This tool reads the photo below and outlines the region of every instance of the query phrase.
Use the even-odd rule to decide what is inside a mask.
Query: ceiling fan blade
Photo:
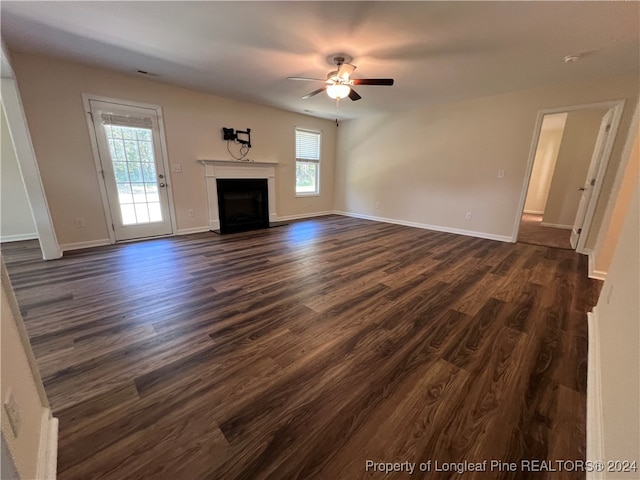
[[[394,79],[388,78],[384,79],[353,79],[352,82],[353,85],[371,85],[392,86],[394,83]]]
[[[313,78],[305,77],[287,77],[288,80],[310,81],[321,81],[323,82],[327,80],[323,79]]]
[[[307,99],[313,96],[326,90],[327,86],[325,86],[312,92],[302,97],[302,99]]]
[[[352,73],[354,72],[357,67],[351,64],[345,63],[341,64],[340,64],[336,75],[344,80],[347,80]]]
[[[362,98],[352,87],[348,96],[352,101],[356,101]]]

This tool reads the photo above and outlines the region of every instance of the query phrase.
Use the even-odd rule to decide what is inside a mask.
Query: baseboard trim
[[[0,236],[0,243],[5,243],[21,241],[38,239],[38,233],[29,233],[25,234],[10,235]]]
[[[456,234],[498,241],[509,243],[513,243],[511,236],[490,234],[489,233],[458,229],[440,226],[419,223],[387,218],[340,211],[334,211],[335,214],[357,218],[395,224],[412,227],[436,231],[440,232]]]
[[[588,274],[589,278],[591,278],[604,281],[606,279],[607,273],[606,271],[595,270],[595,254],[593,250],[586,250],[581,253],[588,255]]]
[[[557,224],[553,223],[541,222],[541,226],[554,228],[570,230],[574,227],[571,225]]]
[[[190,234],[207,232],[211,231],[210,227],[206,226],[202,226],[204,227],[196,227],[184,229],[180,229],[177,231],[177,235],[185,235]]]
[[[600,371],[600,348],[599,339],[597,307],[594,307],[592,312],[587,313],[588,325],[588,364],[587,407],[587,446],[586,459],[591,462],[602,461],[605,457],[604,453],[603,434],[602,389]],[[604,477],[602,472],[591,471],[586,474],[586,480],[602,480]]]
[[[301,219],[317,217],[331,215],[337,213],[334,211],[325,211],[321,212],[316,212],[300,214],[281,216],[277,216],[277,221],[287,221]]]
[[[60,248],[63,252],[67,251],[76,250],[95,247],[101,246],[110,245],[111,243],[110,239],[106,238],[106,239],[95,240],[91,241],[70,243],[66,244],[61,244]]]
[[[37,463],[37,478],[45,480],[55,480],[57,473],[58,432],[59,426],[58,419],[51,416],[51,409],[46,408],[42,415],[40,442]]]

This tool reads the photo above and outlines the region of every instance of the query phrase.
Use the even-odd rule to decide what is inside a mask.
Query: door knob
[[[166,186],[165,183],[161,183],[160,182],[159,187],[161,187],[161,188]]]
[[[163,174],[159,174],[159,178],[161,179],[165,177],[164,176]]]

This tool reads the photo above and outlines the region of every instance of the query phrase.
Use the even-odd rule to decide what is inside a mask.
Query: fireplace
[[[235,180],[253,180],[258,179],[267,181],[268,199],[268,220],[271,227],[279,221],[276,209],[276,173],[277,163],[256,161],[246,162],[223,160],[198,160],[204,167],[206,185],[209,221],[209,230],[220,233],[221,226],[218,190],[218,180],[226,179]]]
[[[220,227],[221,234],[251,230],[269,227],[268,179],[233,178],[231,179],[216,179]]]

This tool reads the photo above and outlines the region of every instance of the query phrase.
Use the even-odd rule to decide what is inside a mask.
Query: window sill
[[[295,197],[319,197],[320,195],[320,193],[297,193],[296,192]]]

